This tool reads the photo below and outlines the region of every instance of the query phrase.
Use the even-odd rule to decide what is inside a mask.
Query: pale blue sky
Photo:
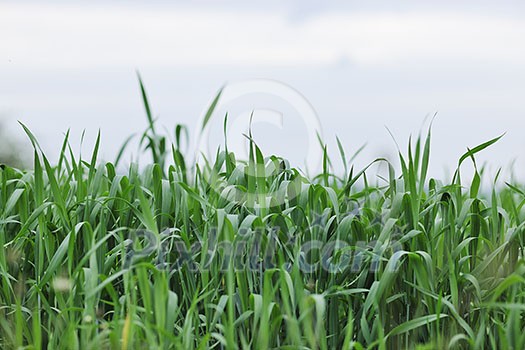
[[[405,145],[409,134],[416,134],[427,115],[439,112],[434,127],[432,173],[441,177],[445,168],[452,168],[465,149],[507,131],[504,140],[483,154],[479,161],[490,160],[494,167],[507,165],[517,157],[516,173],[524,175],[525,140],[522,136],[525,122],[525,5],[518,1],[478,1],[402,2],[378,1],[373,3],[301,1],[292,2],[200,1],[155,2],[145,1],[45,2],[1,1],[0,6],[0,113],[16,136],[24,139],[15,120],[21,120],[33,130],[51,157],[56,157],[64,130],[71,128],[74,142],[86,129],[85,154],[89,152],[97,130],[101,128],[104,158],[111,159],[128,134],[141,131],[145,124],[135,73],[138,68],[143,75],[158,122],[171,130],[176,123],[186,124],[192,133],[205,107],[224,83],[254,78],[276,79],[294,87],[310,101],[321,120],[325,138],[336,156],[335,135],[340,137],[350,153],[367,141],[368,147],[357,162],[362,165],[378,155],[395,155],[395,146],[384,126],[392,131],[401,145]],[[300,158],[305,144],[300,131],[275,130],[262,126],[258,136],[269,150],[282,149],[285,156]]]

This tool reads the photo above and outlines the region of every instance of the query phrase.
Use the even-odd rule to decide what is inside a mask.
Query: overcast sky
[[[390,129],[401,146],[405,147],[409,134],[418,134],[426,116],[439,112],[433,127],[432,172],[437,176],[449,173],[464,150],[507,131],[504,140],[480,156],[479,161],[489,160],[494,167],[507,166],[516,158],[516,174],[525,175],[525,97],[525,7],[520,1],[442,1],[436,2],[380,1],[364,4],[360,2],[282,1],[249,2],[243,1],[149,1],[33,2],[0,0],[0,115],[14,135],[26,142],[15,120],[21,120],[34,131],[51,158],[57,157],[63,133],[70,127],[73,140],[80,140],[82,130],[86,130],[84,153],[88,153],[99,128],[102,133],[103,156],[110,161],[127,135],[144,130],[145,122],[135,71],[140,70],[159,123],[171,131],[176,123],[187,124],[194,142],[197,122],[220,87],[229,82],[233,84],[255,78],[278,80],[296,90],[307,99],[318,115],[325,139],[336,156],[335,134],[339,136],[350,154],[364,143],[369,144],[357,162],[364,164],[376,156],[395,155],[396,147],[385,127]],[[280,151],[289,158],[301,159],[307,147],[301,117],[283,107],[283,128],[260,123],[256,135],[267,152]]]

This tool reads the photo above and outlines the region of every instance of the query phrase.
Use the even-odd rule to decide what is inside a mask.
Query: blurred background
[[[70,129],[74,150],[89,156],[99,128],[102,134],[102,157],[111,161],[128,135],[142,132],[147,125],[135,71],[141,72],[157,122],[172,134],[175,124],[187,124],[193,142],[199,129],[198,121],[223,84],[257,78],[277,80],[297,90],[308,100],[317,113],[330,154],[338,158],[336,135],[340,138],[349,156],[365,143],[366,147],[356,161],[361,167],[377,156],[396,157],[396,145],[386,128],[390,130],[404,152],[409,138],[427,128],[430,117],[437,112],[433,127],[431,175],[450,178],[459,158],[467,149],[506,132],[505,138],[478,156],[478,164],[490,161],[491,172],[502,166],[508,170],[515,160],[514,174],[524,177],[525,137],[525,3],[521,1],[373,1],[203,1],[0,1],[0,161],[21,164],[32,158],[30,145],[17,121],[21,121],[31,129],[50,158],[57,159],[65,130]],[[285,115],[289,128],[261,124],[256,139],[267,152],[279,152],[299,163],[304,156],[304,130],[294,127],[294,117]],[[128,159],[137,151],[132,147]],[[84,143],[79,145],[85,131]]]

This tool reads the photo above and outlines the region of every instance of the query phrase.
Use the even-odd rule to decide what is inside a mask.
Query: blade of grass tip
[[[223,128],[224,142],[225,146],[226,160],[226,169],[228,174],[230,174],[234,171],[235,167],[235,165],[231,159],[228,147],[227,129],[228,117],[228,113],[225,114]]]
[[[86,131],[87,130],[83,129],[80,140],[80,146],[79,163],[83,162],[82,161],[82,150],[84,142]]]
[[[347,164],[345,152],[341,142],[339,138],[336,135],[336,140],[339,150],[341,158],[344,168],[344,176],[346,179],[348,172],[348,164]]]
[[[65,135],[62,147],[61,149],[58,163],[57,168],[60,171],[62,168],[62,164],[64,161],[66,157],[66,152],[67,146],[69,141],[70,129],[68,129]]]
[[[328,181],[329,173],[328,175],[329,170],[332,165],[327,151],[327,144],[325,144],[319,132],[316,133],[319,144],[320,145],[323,152],[323,156],[322,161],[323,169],[322,176],[325,186],[329,185]],[[316,174],[311,174],[314,175]]]
[[[505,133],[501,135],[488,141],[481,144],[469,150],[461,156],[458,162],[458,168],[463,162],[463,161],[475,154],[483,150],[497,142],[507,133]]]
[[[89,176],[89,181],[91,181],[93,177],[96,170],[96,164],[98,156],[100,143],[101,135],[100,128],[97,135],[97,137],[92,155],[90,165]]]
[[[470,197],[473,198],[477,198],[479,192],[481,181],[481,177],[480,177],[474,156],[472,154],[472,159],[474,167],[474,176],[471,184],[470,193]]]
[[[187,127],[183,125],[179,124],[177,124],[175,130],[175,139],[177,147],[177,149],[181,149],[181,145],[182,135],[184,135],[185,136],[186,146],[187,147],[189,143],[189,132]]]
[[[255,112],[253,109],[250,115],[249,126],[249,135],[250,139],[254,140],[253,139],[252,128],[253,124],[253,120],[254,112]]]
[[[424,186],[424,182],[425,182],[428,171],[430,157],[431,143],[431,133],[434,121],[437,115],[436,111],[431,119],[427,132],[427,136],[425,140],[422,162],[420,181],[420,193],[422,193]]]
[[[417,174],[419,173],[421,156],[421,135],[418,135],[414,151],[414,165],[415,173]]]
[[[402,154],[401,150],[393,134],[390,129],[386,126],[385,127],[386,129],[396,146],[398,152],[398,156],[400,161],[402,173],[404,178],[408,179],[409,177],[408,168],[405,159]]]
[[[401,150],[397,141],[395,138],[395,137],[390,129],[385,125],[386,126],[384,126],[387,131],[391,137],[393,141],[396,146],[398,153],[402,154],[401,153]]]
[[[116,158],[114,162],[114,167],[117,168],[120,161],[128,145],[131,141],[136,135],[137,134],[132,134],[126,139],[120,148]]]
[[[420,175],[419,184],[419,193],[422,194],[423,192],[427,174],[428,170],[430,155],[431,132],[431,125],[428,130],[426,140],[425,139],[424,149],[422,157],[421,171]]]
[[[510,187],[509,188],[522,196],[524,196],[525,198],[525,192],[523,191],[517,187],[513,185],[508,182],[505,182],[506,186]]]
[[[138,78],[142,97],[144,106],[149,124],[149,128],[155,135],[155,130],[153,117],[151,111],[150,106],[145,88],[140,74],[138,70],[136,73]]]
[[[477,146],[471,149],[467,148],[467,152],[462,155],[458,161],[458,165],[454,173],[453,180],[452,178],[452,183],[460,183],[460,168],[462,164],[466,159],[470,157],[492,145],[501,139],[506,133],[505,133],[501,135],[488,141]],[[459,194],[461,190],[459,187],[458,192]]]
[[[317,131],[316,133],[317,139],[321,148],[324,148],[325,145],[321,136],[319,132]]]
[[[39,144],[35,136],[34,135],[22,122],[18,121],[19,124],[21,125],[25,132],[28,137],[29,137],[30,141],[31,142],[34,149],[39,151],[42,153],[43,153],[42,149]]]
[[[206,113],[201,126],[201,133],[205,128],[209,121],[218,103],[223,92],[225,87],[224,86],[219,89],[219,90],[217,94],[210,105]]]
[[[351,163],[353,162],[366,147],[369,144],[366,142],[361,146],[357,149],[357,150],[351,157],[348,162]]]

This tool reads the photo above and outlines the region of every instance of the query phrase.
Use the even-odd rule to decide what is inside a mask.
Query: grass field
[[[334,175],[326,152],[321,174],[309,178],[277,156],[264,157],[253,139],[250,143],[250,160],[242,162],[226,149],[202,167],[186,163],[179,149],[184,129],[178,126],[173,147],[157,130],[146,102],[149,126],[141,142],[154,159],[152,165],[131,166],[122,174],[117,163],[98,162],[99,140],[89,159],[79,159],[70,149],[66,135],[60,159],[51,165],[29,130],[25,129],[35,148],[33,171],[22,171],[3,166],[0,172],[0,348],[53,349],[278,349],[393,349],[400,348],[443,349],[525,349],[525,267],[523,258],[525,189],[499,179],[500,189],[480,191],[482,169],[477,169],[469,185],[462,184],[461,165],[475,161],[475,155],[498,140],[492,140],[471,149],[458,159],[458,167],[450,183],[428,178],[430,132],[410,145],[408,152],[399,152],[400,173],[381,159],[371,162],[387,164],[389,176],[378,179],[370,169],[355,169],[347,164],[344,174]],[[340,153],[345,165],[347,159],[341,146]]]

